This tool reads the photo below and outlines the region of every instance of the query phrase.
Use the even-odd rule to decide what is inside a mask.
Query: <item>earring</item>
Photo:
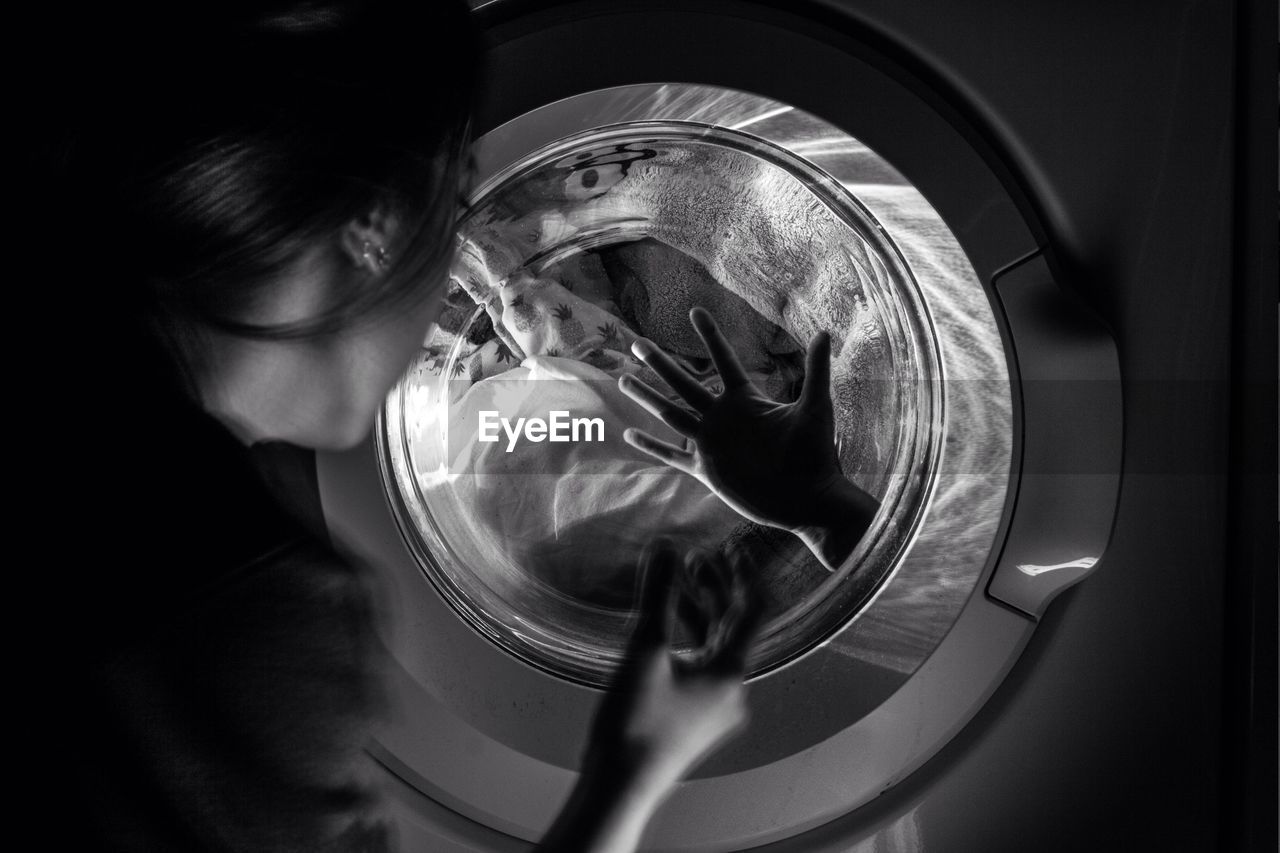
[[[390,261],[390,255],[383,246],[376,244],[368,240],[362,242],[361,255],[363,261],[377,270],[381,270],[386,268]]]

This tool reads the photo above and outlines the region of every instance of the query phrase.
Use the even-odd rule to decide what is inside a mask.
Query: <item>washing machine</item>
[[[492,0],[473,9],[484,32],[487,86],[475,121],[474,184],[442,315],[363,447],[316,458],[319,493],[330,532],[385,575],[398,716],[371,747],[388,780],[405,850],[528,850],[550,824],[575,781],[590,722],[633,624],[628,568],[651,528],[746,543],[768,578],[769,614],[747,668],[751,726],[683,781],[645,832],[645,849],[677,851],[1210,850],[1231,838],[1233,748],[1227,646],[1232,337],[1240,300],[1232,298],[1233,68],[1238,49],[1232,4],[892,3],[850,0],[645,2]],[[609,432],[628,418],[612,382],[642,368],[627,358],[628,335],[645,334],[677,353],[689,340],[669,320],[708,300],[761,381],[784,396],[797,380],[797,353],[820,328],[831,332],[838,450],[847,475],[878,498],[881,509],[852,557],[832,573],[778,533],[726,518],[675,473],[615,465],[618,442],[576,453],[546,444],[510,458],[466,431],[479,406],[524,406],[531,397],[599,412]]]

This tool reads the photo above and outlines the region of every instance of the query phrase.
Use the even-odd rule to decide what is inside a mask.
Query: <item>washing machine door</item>
[[[324,514],[335,536],[385,571],[393,593],[389,637],[402,713],[375,747],[397,790],[408,849],[519,849],[545,832],[575,781],[591,717],[626,642],[636,552],[655,529],[713,546],[732,541],[754,552],[767,583],[770,615],[749,667],[750,728],[680,786],[648,830],[646,844],[668,850],[739,850],[792,838],[863,805],[920,767],[967,722],[1001,682],[1054,595],[1097,568],[1109,534],[1119,480],[1120,388],[1114,344],[1089,311],[1058,285],[1003,169],[983,158],[981,139],[914,74],[871,47],[872,37],[848,22],[736,3],[684,4],[679,10],[597,2],[533,9],[501,2],[483,7],[491,88],[477,120],[477,180],[444,310],[415,364],[389,398],[372,441],[355,451],[317,459]],[[760,384],[784,399],[802,378],[797,355],[818,329],[831,331],[838,449],[846,473],[882,503],[856,554],[831,573],[787,537],[741,522],[687,477],[645,465],[618,440],[639,412],[617,403],[616,377],[643,369],[627,357],[629,340],[642,333],[704,370],[676,317],[709,302]],[[599,416],[604,441],[522,449],[479,438],[484,411],[528,415],[532,405]]]

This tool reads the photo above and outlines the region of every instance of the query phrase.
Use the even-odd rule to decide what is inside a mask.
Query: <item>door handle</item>
[[[1122,458],[1123,422],[1121,377],[1115,341],[1096,315],[1075,296],[1059,287],[1040,252],[997,274],[993,281],[1012,339],[1016,372],[1015,408],[1020,410],[1020,434],[1015,455],[1016,498],[1008,536],[987,590],[989,596],[1038,619],[1054,597],[1099,568],[1109,540],[1118,500]]]

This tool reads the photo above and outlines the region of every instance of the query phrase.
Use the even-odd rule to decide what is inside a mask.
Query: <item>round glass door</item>
[[[444,598],[476,630],[522,660],[565,678],[590,684],[606,684],[625,647],[633,617],[637,559],[646,541],[661,533],[694,547],[746,546],[765,582],[768,620],[749,666],[757,675],[802,655],[863,612],[899,566],[930,503],[945,440],[949,405],[937,328],[928,297],[887,229],[836,176],[815,165],[812,152],[780,146],[752,133],[750,123],[685,120],[617,122],[556,139],[524,152],[483,181],[459,227],[459,246],[444,309],[416,362],[387,402],[379,432],[384,484],[413,556]],[[661,346],[714,392],[718,379],[686,317],[695,304],[708,309],[724,329],[756,384],[777,400],[793,400],[803,381],[805,344],[821,329],[832,334],[832,388],[839,455],[846,475],[878,499],[882,507],[854,555],[830,573],[791,535],[744,521],[694,479],[657,463],[621,440],[627,426],[670,439],[676,435],[621,394],[616,380],[627,373],[668,390],[629,350],[641,335]],[[759,117],[778,107],[757,97],[744,114]],[[987,347],[999,338],[987,314]],[[858,146],[842,134],[835,145]]]
[[[481,182],[463,219],[446,302],[414,365],[388,399],[373,443],[318,459],[319,485],[331,531],[387,574],[389,592],[385,639],[393,655],[396,703],[408,711],[379,736],[375,755],[405,786],[406,802],[451,810],[497,832],[530,840],[541,837],[574,782],[592,717],[634,625],[635,561],[646,540],[660,532],[701,548],[745,544],[768,588],[770,618],[750,663],[750,729],[700,766],[668,804],[652,843],[698,850],[776,841],[872,799],[934,752],[972,712],[1024,638],[1030,623],[982,594],[1010,513],[1015,422],[1006,346],[991,293],[974,269],[993,235],[980,198],[955,234],[923,192],[952,190],[933,181],[918,189],[879,152],[820,117],[754,94],[711,86],[650,83],[584,91],[527,110],[515,103],[473,148]],[[838,451],[846,474],[882,500],[879,515],[849,562],[830,573],[790,534],[746,524],[691,478],[665,469],[620,440],[626,426],[662,432],[617,386],[619,376],[644,369],[629,358],[635,336],[650,337],[713,389],[716,379],[686,318],[695,303],[713,312],[759,386],[779,400],[791,399],[804,378],[803,349],[819,328],[834,335],[832,397],[838,412]],[[867,120],[898,126],[901,115],[878,109],[876,77],[866,80]],[[915,170],[917,149],[886,149]],[[788,796],[803,776],[805,797]]]

